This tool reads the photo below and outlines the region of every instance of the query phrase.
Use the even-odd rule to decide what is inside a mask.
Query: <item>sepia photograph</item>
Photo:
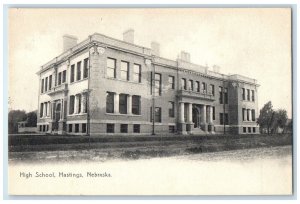
[[[273,8],[80,8],[12,8],[8,9],[8,180],[8,195],[47,195],[148,196],[205,196],[209,195],[252,196],[274,195],[293,196],[293,166],[292,51],[292,11],[291,7]]]

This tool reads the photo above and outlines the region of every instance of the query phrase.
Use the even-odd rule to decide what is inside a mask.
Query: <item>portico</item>
[[[191,134],[210,133],[214,133],[213,114],[213,109],[212,105],[203,104],[199,104],[188,102],[181,101],[180,103],[179,101],[179,123],[178,128],[180,133],[185,134]]]

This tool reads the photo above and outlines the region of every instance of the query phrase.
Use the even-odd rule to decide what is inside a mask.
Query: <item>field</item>
[[[97,137],[77,136],[61,136],[31,135],[9,136],[9,160],[16,162],[20,161],[25,162],[36,162],[45,160],[52,161],[70,161],[91,160],[104,161],[114,159],[136,159],[158,157],[165,157],[183,155],[188,155],[202,153],[226,151],[232,150],[274,147],[279,146],[292,145],[292,134],[285,134],[283,135],[225,135],[203,136],[184,136],[180,135],[172,136],[166,136],[162,135],[158,136],[101,136]]]

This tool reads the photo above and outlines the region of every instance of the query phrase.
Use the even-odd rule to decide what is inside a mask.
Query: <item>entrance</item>
[[[61,104],[60,103],[56,105],[55,112],[55,119],[54,128],[52,129],[57,130],[58,130],[58,123],[60,119],[61,115],[60,117],[61,113]]]
[[[192,120],[194,124],[194,128],[200,128],[200,113],[198,108],[194,106],[192,110]]]

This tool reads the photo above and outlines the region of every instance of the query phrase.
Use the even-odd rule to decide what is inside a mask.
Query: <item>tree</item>
[[[17,133],[18,129],[18,124],[16,123],[23,121],[25,121],[27,117],[26,118],[26,114],[24,110],[11,110],[8,115],[8,129],[9,133]]]
[[[36,111],[33,111],[26,114],[27,119],[26,120],[27,123],[26,126],[29,127],[36,127],[37,123],[37,115]]]
[[[287,111],[283,109],[278,109],[280,110],[277,110],[275,114],[276,116],[276,120],[274,121],[274,125],[275,131],[277,131],[279,127],[280,128],[283,130],[282,133],[286,132],[285,131],[286,125],[287,127],[287,122],[288,118],[287,115]]]
[[[265,104],[263,108],[260,110],[260,114],[257,120],[257,123],[260,127],[261,131],[266,128],[267,128],[267,132],[269,135],[270,131],[270,128],[272,125],[274,118],[274,113],[275,115],[271,101],[269,101],[269,102]]]

